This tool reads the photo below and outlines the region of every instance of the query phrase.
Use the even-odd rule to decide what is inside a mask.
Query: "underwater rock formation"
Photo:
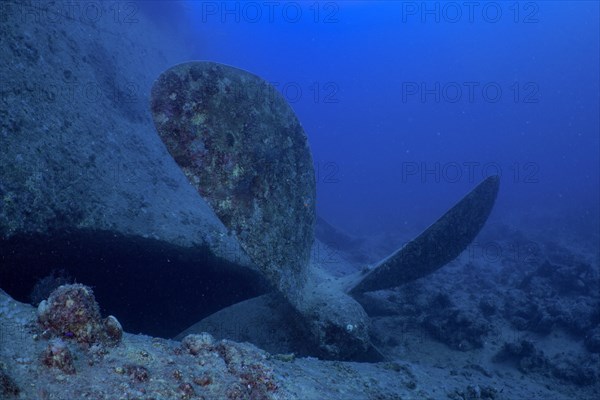
[[[54,336],[74,341],[87,346],[100,343],[113,345],[119,342],[123,333],[121,325],[114,316],[109,316],[102,321],[100,314],[99,307],[90,288],[80,284],[62,285],[54,291],[47,300],[42,301],[38,307],[38,320],[41,326]]]
[[[51,340],[47,347],[41,355],[41,362],[48,367],[57,368],[63,372],[70,375],[76,373],[74,365],[73,355],[65,342],[61,338],[56,338]]]

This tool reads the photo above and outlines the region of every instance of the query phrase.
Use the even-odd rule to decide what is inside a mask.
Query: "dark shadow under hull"
[[[189,248],[177,246],[157,240],[130,236],[105,231],[75,230],[47,235],[34,234],[14,236],[6,240],[0,240],[0,287],[17,300],[23,302],[34,302],[55,283],[67,280],[91,286],[104,315],[114,314],[127,332],[163,337],[172,337],[194,323],[218,310],[243,300],[265,293],[267,287],[254,272],[215,256],[206,248],[198,247]],[[56,279],[42,279],[54,274]]]

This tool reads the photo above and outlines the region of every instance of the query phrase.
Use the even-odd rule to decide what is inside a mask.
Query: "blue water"
[[[495,173],[502,174],[502,189],[493,218],[512,220],[535,214],[536,218],[561,217],[560,222],[591,234],[598,231],[599,177],[599,23],[597,2],[563,2],[479,3],[471,8],[459,2],[285,2],[274,4],[258,2],[187,2],[174,5],[145,4],[143,11],[163,18],[168,15],[179,34],[191,43],[190,58],[216,61],[246,69],[274,83],[295,109],[310,139],[317,172],[319,213],[336,225],[356,233],[423,229],[485,176]]]
[[[134,44],[129,48],[164,52],[168,64],[193,60],[209,60],[245,69],[271,82],[293,107],[307,134],[315,162],[318,214],[333,225],[358,236],[371,236],[372,242],[346,241],[343,258],[364,251],[373,259],[418,234],[490,174],[501,175],[501,190],[486,229],[506,224],[518,229],[496,229],[497,242],[467,251],[472,261],[450,272],[448,285],[441,284],[443,276],[422,291],[433,296],[425,303],[415,297],[405,309],[399,307],[405,297],[386,298],[403,312],[390,328],[434,317],[450,338],[484,339],[488,333],[472,333],[462,325],[491,325],[490,341],[481,345],[488,350],[524,337],[533,338],[539,350],[548,348],[537,336],[569,333],[571,342],[556,340],[548,346],[561,354],[551,362],[574,372],[566,382],[590,386],[596,378],[598,345],[598,253],[600,239],[600,3],[591,1],[544,2],[281,1],[181,1],[112,2],[107,8],[111,22],[132,23],[138,11],[156,23],[148,37],[164,31],[164,40]],[[5,249],[0,267],[1,286],[18,300],[37,302],[51,285],[78,280],[93,287],[103,308],[120,318],[126,331],[168,337],[220,308],[263,292],[257,282],[229,271],[221,260],[169,246],[158,246],[153,237],[131,238],[119,232],[69,232],[48,238],[27,237],[0,241],[0,253]],[[93,72],[100,78],[94,87],[112,87],[115,104],[129,92],[117,90],[120,82],[135,83],[129,72],[158,66],[137,65],[142,58],[132,57],[132,69],[117,70],[111,43],[101,42],[84,51],[81,74],[64,69],[65,87]],[[39,62],[26,23],[21,36],[6,49],[22,57],[16,62]],[[133,114],[147,115],[147,92],[139,104],[120,103],[122,114],[137,123]],[[354,267],[338,262],[339,268],[327,264],[327,253],[321,265],[341,274]],[[187,48],[186,56],[176,60],[169,51],[174,39],[173,49]],[[121,195],[125,201],[141,195],[137,185]],[[405,343],[395,339],[384,345],[399,350]],[[128,146],[138,140],[134,134],[120,143]],[[71,55],[82,53],[73,39]],[[493,265],[503,269],[501,274],[488,273]],[[387,327],[372,337],[387,337]],[[508,326],[515,338],[502,336]],[[53,35],[40,49],[51,48]],[[33,177],[22,190],[32,191]],[[447,298],[447,305],[438,310],[439,300]],[[109,33],[99,24],[99,38]],[[401,296],[422,290],[414,286]],[[409,307],[424,308],[413,316]],[[134,232],[139,220],[130,221]],[[33,114],[32,125],[41,117]],[[60,52],[52,62],[60,63]],[[96,10],[94,2],[86,11]]]

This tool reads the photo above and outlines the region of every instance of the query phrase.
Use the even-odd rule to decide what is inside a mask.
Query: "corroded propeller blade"
[[[305,133],[293,111],[282,96],[268,82],[246,71],[213,62],[188,62],[171,68],[162,73],[153,86],[151,96],[151,108],[156,129],[167,148],[190,182],[211,206],[224,225],[235,233],[242,247],[270,282],[283,291],[293,290],[304,277],[314,237],[315,209],[315,179],[312,159]]]
[[[487,219],[493,207],[499,188],[499,176],[490,176],[481,183],[427,229],[416,238],[383,260],[365,276],[350,290],[351,294],[357,295],[364,292],[392,288],[430,274],[454,259],[468,246],[480,231]]]

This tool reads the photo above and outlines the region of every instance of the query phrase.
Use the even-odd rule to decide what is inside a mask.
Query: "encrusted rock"
[[[54,291],[47,300],[42,301],[38,307],[38,321],[42,327],[56,337],[74,340],[81,344],[88,346],[98,343],[118,343],[121,339],[123,330],[120,324],[114,316],[110,316],[102,321],[99,309],[91,288],[80,284],[62,285]]]
[[[105,332],[108,340],[114,343],[119,343],[123,335],[123,329],[121,325],[115,316],[109,315],[103,322]]]
[[[457,350],[466,351],[483,346],[485,336],[489,333],[490,329],[489,324],[481,317],[477,314],[460,310],[455,308],[445,309],[436,308],[431,314],[426,317],[422,323],[423,327],[433,336],[440,341]]]
[[[145,382],[149,380],[149,373],[147,369],[143,366],[135,364],[130,364],[125,366],[124,371],[133,381],[140,382]]]
[[[73,362],[73,356],[66,343],[59,338],[52,340],[42,354],[42,358],[41,360],[43,364],[49,367],[57,368],[67,374],[75,374],[76,371]]]
[[[521,340],[521,341],[509,343],[505,343],[502,348],[492,359],[496,362],[513,362],[522,373],[535,372],[542,372],[547,369],[549,362],[542,350],[538,350],[532,342],[527,340]]]
[[[600,374],[597,369],[597,363],[594,363],[591,359],[582,357],[571,357],[567,355],[563,355],[552,363],[550,370],[555,377],[572,384],[579,386],[583,386],[592,385],[598,382]]]
[[[203,332],[204,333],[187,335],[182,341],[183,346],[189,353],[193,355],[197,355],[203,351],[209,351],[213,349],[215,345],[215,339],[209,333]]]

